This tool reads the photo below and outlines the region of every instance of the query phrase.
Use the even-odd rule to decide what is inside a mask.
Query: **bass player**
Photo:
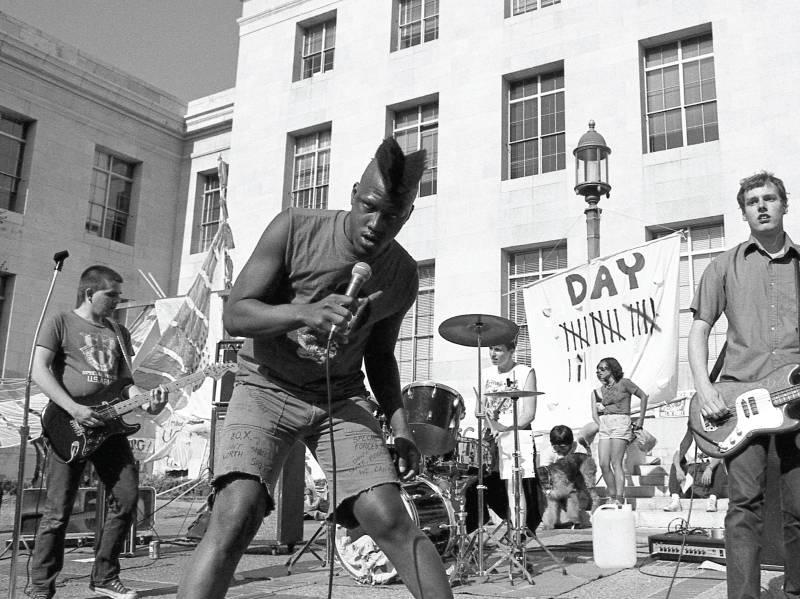
[[[798,337],[798,301],[800,249],[784,231],[783,219],[789,208],[784,183],[771,173],[760,172],[741,181],[737,201],[751,232],[749,239],[716,257],[705,270],[691,306],[694,316],[689,336],[688,355],[702,416],[713,421],[729,416],[729,410],[719,391],[711,384],[707,370],[709,333],[723,312],[728,320],[727,345],[720,381],[757,381],[777,368],[790,364],[800,364],[800,343]],[[756,599],[760,597],[760,542],[763,526],[763,511],[769,435],[755,438],[739,452],[725,459],[729,480],[729,506],[725,521],[727,591],[729,599]],[[800,599],[800,437],[795,431],[774,435],[780,462],[782,505],[785,552],[784,579],[785,597]]]
[[[96,265],[85,270],[80,277],[76,309],[51,316],[46,322],[34,352],[32,378],[53,403],[66,411],[82,427],[103,427],[103,418],[96,410],[72,399],[94,394],[124,379],[132,382],[129,360],[132,352],[128,330],[109,320],[121,298],[122,276],[108,267]],[[108,491],[109,507],[103,528],[94,544],[95,558],[88,587],[95,593],[116,599],[136,599],[139,595],[119,581],[119,557],[136,511],[139,484],[137,466],[127,439],[122,435],[114,435],[105,440],[89,458]],[[48,451],[46,498],[36,537],[31,569],[32,599],[49,599],[55,595],[55,581],[63,565],[64,544],[67,526],[86,460],[66,461],[54,451]],[[152,391],[147,411],[155,415],[166,406],[168,393],[160,387]],[[130,383],[123,390],[125,397],[144,392]]]

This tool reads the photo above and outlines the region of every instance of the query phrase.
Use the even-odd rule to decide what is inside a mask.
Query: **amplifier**
[[[679,533],[655,534],[649,537],[649,548],[651,556],[659,559],[677,561],[683,544],[683,553],[681,560],[687,562],[701,562],[706,560],[725,565],[725,544],[724,539],[715,539],[704,535],[694,534],[684,535]]]

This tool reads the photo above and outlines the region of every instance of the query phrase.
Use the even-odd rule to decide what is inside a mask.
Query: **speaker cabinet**
[[[303,503],[305,479],[305,445],[297,441],[288,455],[274,489],[273,497],[275,508],[262,524],[262,531],[266,531],[267,543],[291,547],[303,539]],[[209,464],[214,477],[219,471],[220,459],[218,445],[233,388],[234,373],[226,373],[215,386],[212,413],[210,435]],[[217,348],[217,361],[231,362],[236,360],[238,352],[244,342],[240,340],[218,341]],[[199,523],[194,534],[197,538],[205,533],[205,523]]]

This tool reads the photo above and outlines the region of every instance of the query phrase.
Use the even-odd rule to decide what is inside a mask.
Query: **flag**
[[[0,447],[18,446],[20,442],[19,431],[23,423],[24,413],[26,379],[17,379],[0,379]],[[28,418],[29,438],[37,438],[41,433],[40,414],[49,399],[32,383],[30,392],[29,413]]]
[[[599,383],[595,375],[596,364],[603,358],[614,356],[622,366],[626,376],[647,392],[651,404],[672,399],[676,395],[679,327],[679,264],[680,232],[649,243],[606,256],[533,283],[523,290],[526,317],[533,351],[532,362],[536,371],[538,389],[544,392],[537,405],[536,428],[543,431],[561,423],[576,429],[591,420],[590,393]]]

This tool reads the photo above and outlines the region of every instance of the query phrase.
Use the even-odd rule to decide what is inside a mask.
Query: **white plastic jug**
[[[629,568],[636,565],[636,556],[635,517],[630,504],[619,506],[612,504],[605,504],[598,507],[591,516],[594,561],[599,568]]]

